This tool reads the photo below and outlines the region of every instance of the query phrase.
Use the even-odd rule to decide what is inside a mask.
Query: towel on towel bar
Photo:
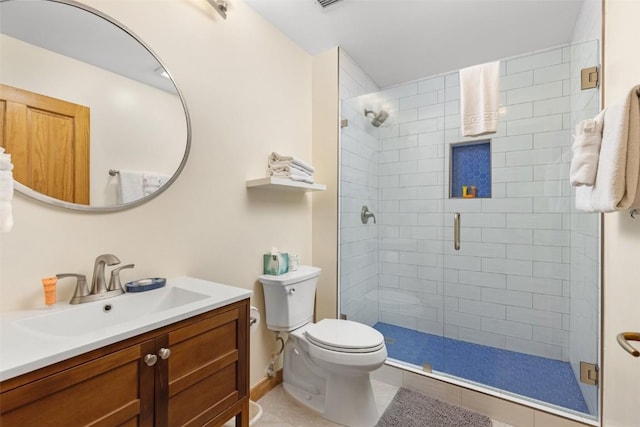
[[[143,190],[143,173],[138,171],[123,170],[121,169],[118,174],[117,199],[119,204],[132,202],[140,199],[144,197]]]
[[[576,133],[572,148],[573,154],[570,169],[570,182],[572,186],[592,186],[595,182],[602,139],[602,131],[604,110],[593,119],[583,120],[576,125]]]
[[[143,189],[143,195],[147,196],[154,192],[167,183],[170,178],[170,176],[153,172],[142,172],[143,179],[142,183]]]
[[[500,63],[497,61],[466,68],[459,70],[461,106],[460,112],[461,116],[461,128],[463,136],[477,136],[496,132],[497,128],[499,107],[499,85]]]
[[[640,84],[631,90],[626,97],[624,103],[611,106],[606,109],[604,115],[603,133],[597,172],[594,185],[576,187],[576,208],[583,211],[592,212],[609,212],[628,209],[640,208]]]

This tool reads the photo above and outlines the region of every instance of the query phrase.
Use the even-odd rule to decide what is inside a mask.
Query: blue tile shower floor
[[[424,333],[380,322],[373,326],[384,335],[387,340],[388,357],[401,361],[420,366],[426,363],[431,364],[433,370],[469,380],[587,414],[589,412],[569,363],[471,343]]]

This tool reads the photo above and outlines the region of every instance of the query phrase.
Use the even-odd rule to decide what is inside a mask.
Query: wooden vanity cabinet
[[[115,344],[114,344],[0,383],[0,426],[149,426],[162,427],[185,426],[219,426],[236,415],[236,426],[248,426],[249,394],[249,371],[248,300],[244,300]]]

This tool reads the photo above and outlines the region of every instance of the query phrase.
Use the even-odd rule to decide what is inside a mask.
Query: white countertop
[[[167,280],[167,286],[146,292],[130,293],[98,301],[75,305],[59,302],[53,306],[4,313],[0,314],[0,382],[87,352],[124,340],[232,303],[251,297],[252,291],[186,276]],[[32,325],[42,325],[43,329],[55,328],[59,323],[65,325],[49,333],[36,328]],[[101,325],[91,330],[86,328],[93,323]],[[107,314],[102,308],[110,304],[111,309]],[[190,295],[198,295],[197,299],[182,298]],[[123,311],[117,311],[121,306]]]

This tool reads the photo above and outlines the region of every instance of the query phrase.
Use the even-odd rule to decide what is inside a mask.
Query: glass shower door
[[[598,89],[580,91],[575,78],[583,66],[597,64],[597,41],[573,46],[562,47],[506,60],[501,63],[501,108],[498,131],[494,134],[475,138],[461,137],[458,112],[452,102],[445,120],[446,134],[444,163],[445,175],[443,222],[444,331],[445,335],[443,373],[546,405],[550,404],[584,415],[597,415],[597,387],[579,383],[580,361],[597,364],[598,332],[598,215],[575,213],[572,189],[568,182],[573,124],[598,113]],[[447,85],[446,98],[459,103],[459,85]],[[585,330],[581,316],[589,320],[590,333]]]

